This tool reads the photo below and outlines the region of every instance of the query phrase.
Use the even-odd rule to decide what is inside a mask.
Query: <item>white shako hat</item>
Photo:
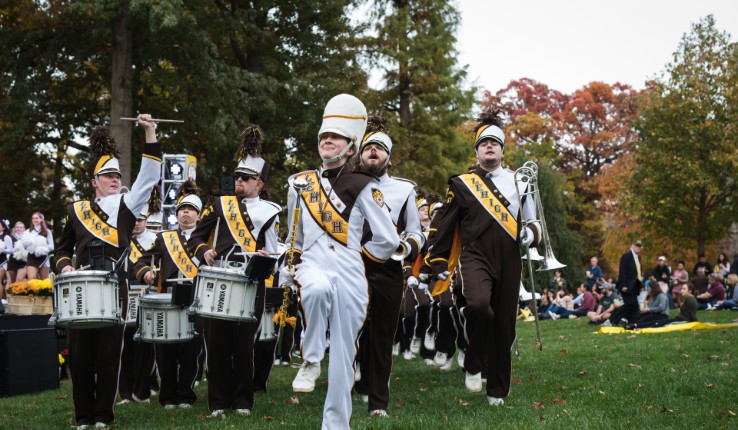
[[[364,137],[360,149],[363,150],[365,146],[371,143],[378,144],[383,147],[388,154],[391,154],[393,144],[391,138],[385,133],[381,131],[367,133]]]
[[[188,205],[194,207],[199,214],[202,210],[202,202],[196,193],[198,189],[194,180],[190,179],[182,184],[179,189],[177,193],[178,194],[177,199],[176,211],[178,211],[181,206]]]
[[[505,137],[504,133],[501,128],[495,125],[488,124],[482,126],[478,129],[476,133],[475,144],[475,149],[484,139],[492,139],[498,142],[504,150]]]
[[[429,206],[429,204],[426,198],[420,197],[421,198],[416,198],[416,204],[418,209],[422,208],[424,206]]]
[[[349,139],[349,144],[343,149],[339,155],[323,161],[328,163],[337,161],[344,157],[352,146],[358,153],[360,142],[366,129],[368,116],[367,111],[363,103],[357,98],[351,95],[345,94],[341,94],[332,98],[326,105],[323,116],[323,120],[318,135],[318,140],[323,133],[331,132],[340,135]]]
[[[90,146],[91,152],[95,155],[89,171],[91,177],[95,177],[102,174],[111,173],[116,173],[121,174],[115,141],[110,134],[109,126],[98,126],[94,128],[90,138]]]
[[[104,155],[97,160],[94,172],[94,176],[109,173],[116,173],[121,174],[119,163],[119,161],[116,157],[109,155]]]

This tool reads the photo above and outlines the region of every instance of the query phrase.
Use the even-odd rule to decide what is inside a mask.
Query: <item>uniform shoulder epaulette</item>
[[[283,208],[279,205],[273,202],[266,200],[261,200],[264,202],[272,206],[278,211],[282,211]]]
[[[413,181],[405,178],[397,177],[392,177],[391,175],[391,178],[399,181],[406,182],[412,185],[413,188],[417,187],[417,184]]]

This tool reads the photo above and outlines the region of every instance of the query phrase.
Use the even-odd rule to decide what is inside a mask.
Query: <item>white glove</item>
[[[418,289],[422,291],[427,291],[429,287],[429,284],[424,282],[422,282],[417,285]]]
[[[525,227],[521,232],[520,237],[520,241],[521,245],[525,247],[529,247],[532,244],[534,237],[533,231],[528,227]]]
[[[450,273],[449,271],[445,271],[439,274],[435,277],[439,280],[445,281],[450,275]]]
[[[407,280],[407,287],[411,288],[418,287],[419,283],[418,278],[413,277],[415,276],[409,276]]]
[[[295,274],[296,272],[294,267],[290,268],[287,266],[281,268],[279,274],[280,285],[284,286],[285,285],[291,286],[294,284]]]

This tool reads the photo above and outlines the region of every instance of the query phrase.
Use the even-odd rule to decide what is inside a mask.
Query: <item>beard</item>
[[[380,165],[374,166],[367,166],[363,163],[360,164],[360,169],[365,172],[377,177],[383,176],[385,172],[386,174],[387,169],[387,165],[381,166]]]

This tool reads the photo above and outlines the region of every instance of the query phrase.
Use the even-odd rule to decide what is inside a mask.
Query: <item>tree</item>
[[[371,56],[367,59],[369,66],[380,69],[383,85],[369,102],[370,110],[386,114],[391,124],[391,136],[394,143],[392,158],[394,164],[393,175],[410,177],[429,190],[441,194],[450,175],[463,172],[468,165],[473,146],[468,136],[463,135],[462,126],[469,117],[473,103],[474,89],[463,89],[466,70],[457,64],[455,47],[457,30],[460,18],[458,12],[448,0],[375,0],[371,15],[375,24],[364,41]]]
[[[683,36],[671,62],[661,77],[649,83],[638,127],[639,135],[633,179],[629,184],[632,208],[640,213],[645,227],[656,235],[669,237],[681,246],[695,248],[698,254],[704,253],[706,244],[727,234],[738,209],[738,136],[735,131],[738,120],[738,62],[736,58],[736,44],[731,42],[730,35],[716,28],[714,18],[710,15],[693,24],[690,32]]]

